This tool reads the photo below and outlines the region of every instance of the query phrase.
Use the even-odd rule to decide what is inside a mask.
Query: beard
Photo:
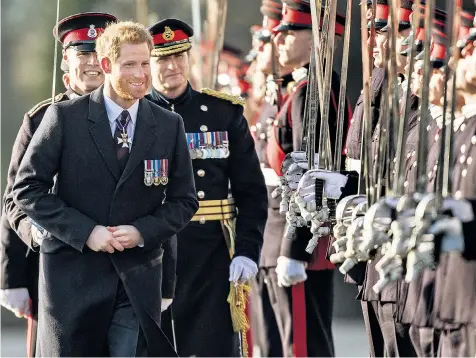
[[[137,80],[137,82],[146,82],[141,87],[136,87],[129,83],[131,79],[127,79],[119,77],[114,78],[112,82],[113,87],[117,94],[122,98],[128,100],[134,100],[143,98],[147,93],[148,89],[150,85],[150,76],[146,76],[143,80]]]

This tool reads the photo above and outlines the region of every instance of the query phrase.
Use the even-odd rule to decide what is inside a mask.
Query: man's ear
[[[103,58],[101,59],[100,60],[100,66],[104,73],[106,74],[110,74],[111,72],[111,62],[109,58]]]
[[[67,89],[69,88],[70,80],[69,74],[65,73],[64,73],[62,77],[63,83],[65,88]]]

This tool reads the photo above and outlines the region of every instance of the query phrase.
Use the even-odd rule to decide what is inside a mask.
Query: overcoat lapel
[[[140,99],[137,119],[134,134],[132,146],[130,154],[125,168],[119,181],[118,186],[119,186],[128,179],[138,165],[143,162],[144,158],[160,131],[160,128],[156,125],[148,99]]]
[[[120,171],[115,144],[111,134],[111,129],[104,102],[103,91],[103,85],[91,93],[89,103],[89,111],[88,118],[92,123],[89,129],[92,136],[93,140],[106,164],[111,173],[117,181],[120,179]]]

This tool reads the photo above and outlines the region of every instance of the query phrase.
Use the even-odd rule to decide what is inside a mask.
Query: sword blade
[[[403,106],[403,110],[404,115],[403,120],[399,124],[397,142],[397,164],[395,176],[397,180],[395,191],[397,195],[403,195],[404,191],[405,174],[404,172],[405,158],[403,154],[404,146],[404,136],[407,131],[407,127],[411,108],[409,104],[411,93],[411,74],[413,73],[414,65],[414,61],[417,49],[415,43],[414,38],[416,34],[416,29],[420,21],[420,11],[418,10],[413,12],[412,18],[413,16],[412,26],[414,35],[410,45],[410,54],[407,74],[406,72],[407,86]],[[420,0],[416,0],[415,5],[415,9],[420,9]]]
[[[316,68],[316,56],[312,52],[311,57],[309,76],[308,90],[306,99],[306,103],[308,119],[307,147],[308,165],[309,169],[314,169],[315,157],[316,127],[317,117],[317,109],[316,107],[318,102],[316,97],[316,87],[317,83]]]
[[[171,323],[172,335],[174,348],[177,353],[178,353],[178,348],[176,338],[175,323],[172,308],[170,305],[169,310],[170,308]]]
[[[398,29],[398,21],[397,14],[400,1],[398,0],[389,0],[389,26],[390,24],[389,39],[390,46],[389,50],[390,60],[387,64],[388,66],[389,82],[391,91],[388,96],[390,112],[390,125],[391,131],[388,138],[389,147],[388,158],[391,167],[395,157],[396,159],[396,163],[399,163],[402,155],[403,147],[403,142],[401,142],[402,146],[400,153],[397,149],[396,143],[398,140],[399,128],[406,126],[399,114],[399,94],[398,71],[397,64],[396,41]],[[395,165],[395,171],[392,170],[387,173],[389,180],[392,176],[391,173],[395,172],[394,178],[392,182],[393,193],[396,189],[400,172],[398,172],[398,165]],[[391,191],[389,186],[388,191],[391,196],[392,195]],[[395,134],[397,134],[397,138],[394,138]]]
[[[335,27],[337,7],[337,1],[328,1],[329,5],[329,17],[327,36],[327,44],[325,61],[324,84],[324,90],[323,103],[321,103],[321,108],[319,149],[318,154],[319,156],[318,169],[330,169],[325,162],[330,161],[329,157],[333,154],[326,149],[330,148],[329,123],[330,95],[332,88],[332,73],[335,45]],[[333,164],[329,163],[327,164],[331,165]]]
[[[371,127],[371,122],[372,122],[370,110],[371,105],[370,98],[370,61],[369,50],[367,45],[368,37],[366,15],[366,4],[363,0],[361,4],[361,43],[363,72],[363,87],[364,107],[363,130],[363,135],[362,139],[363,147],[362,157],[363,163],[363,175],[365,179],[365,186],[368,206],[372,202],[373,196],[373,191],[374,187],[370,173],[370,161],[372,160],[371,149],[372,138]]]
[[[348,62],[350,46],[350,36],[352,13],[352,0],[347,0],[346,21],[344,33],[343,54],[341,67],[340,88],[339,93],[338,112],[336,138],[334,162],[333,170],[336,171],[341,170],[342,154],[343,128],[346,110],[346,94],[348,70]]]
[[[429,121],[429,86],[431,71],[430,64],[431,32],[434,14],[435,0],[428,0],[426,3],[424,27],[425,25],[424,55],[423,59],[424,63],[422,85],[421,110],[419,128],[419,140],[417,154],[417,175],[416,192],[424,194],[426,191],[427,180],[426,169],[426,162],[428,155],[428,141],[427,128]]]
[[[376,182],[375,185],[375,195],[377,201],[380,198],[382,191],[383,184],[385,171],[384,172],[385,165],[387,158],[387,147],[388,125],[389,121],[388,112],[388,101],[383,101],[383,104],[381,101],[381,111],[379,121],[380,124],[378,130],[378,146],[377,163],[374,167],[374,176]],[[386,80],[383,85],[382,94],[382,98],[388,98],[388,86]]]
[[[448,29],[447,36],[447,51],[444,63],[445,67],[444,101],[443,108],[443,124],[441,134],[442,140],[440,144],[439,165],[437,171],[437,181],[435,193],[437,203],[441,204],[442,198],[446,197],[451,194],[452,188],[452,170],[451,165],[453,162],[453,142],[454,134],[453,127],[455,112],[455,103],[456,87],[455,83],[456,77],[456,68],[458,61],[454,61],[454,68],[449,67],[449,62],[452,55],[457,59],[458,58],[456,50],[453,55],[451,50],[455,48],[458,34],[460,10],[460,4],[455,4],[454,1],[448,0],[446,6],[448,17],[447,22]],[[452,81],[451,91],[448,91],[448,83]],[[450,119],[447,124],[447,117],[449,113]]]

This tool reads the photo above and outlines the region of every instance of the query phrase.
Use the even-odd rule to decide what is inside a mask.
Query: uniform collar
[[[433,104],[429,106],[430,113],[432,118],[436,120],[438,118],[442,116],[443,112],[442,108],[439,106]]]
[[[443,126],[443,109],[439,106],[434,105],[430,106],[430,113],[432,117],[436,122],[437,126],[441,129]],[[455,117],[453,123],[453,130],[456,131],[458,130],[468,117],[464,114],[464,108],[463,106],[463,110],[460,115],[455,115]],[[445,120],[449,122],[450,116],[450,112],[447,112]],[[476,106],[473,110],[473,115],[476,115]]]
[[[459,114],[461,115],[455,116],[453,124],[453,128],[455,132],[457,131],[466,120],[466,119],[470,117],[467,117],[463,114]],[[474,112],[473,110],[473,117],[476,113],[475,110]],[[449,114],[448,115],[449,117]]]
[[[69,99],[73,99],[81,97],[83,95],[76,93],[78,92],[76,92],[70,87],[69,86],[66,92],[66,94]]]
[[[192,94],[192,89],[190,83],[187,83],[187,86],[185,90],[182,94],[175,98],[169,98],[162,94],[157,90],[154,87],[152,90],[152,96],[160,102],[167,104],[169,106],[185,103],[191,98]]]
[[[303,80],[307,80],[308,76],[309,64],[297,69],[295,69],[292,73],[292,77],[296,83],[300,82]]]
[[[476,103],[471,103],[473,104],[468,104],[463,106],[462,108],[462,112],[465,117],[468,118],[472,117],[476,115]]]
[[[292,73],[287,74],[282,77],[283,82],[282,83],[282,87],[285,88],[288,84],[294,80]]]

